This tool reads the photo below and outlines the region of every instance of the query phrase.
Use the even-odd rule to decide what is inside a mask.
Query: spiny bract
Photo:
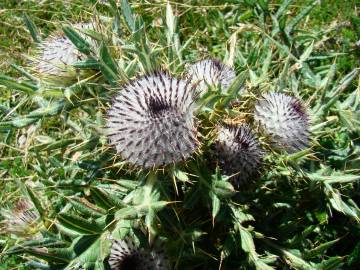
[[[215,144],[215,153],[223,174],[230,176],[233,175],[230,180],[237,186],[255,180],[259,173],[259,170],[262,164],[262,158],[264,153],[257,138],[246,124],[226,124],[220,127],[219,126],[218,135]]]
[[[218,60],[207,59],[197,62],[190,66],[187,72],[187,77],[196,85],[197,93],[201,95],[207,92],[209,86],[214,87],[221,87],[222,92],[226,92],[226,91],[232,83],[236,77],[235,71],[231,68]]]
[[[148,251],[141,248],[137,248],[133,242],[128,239],[124,240],[115,240],[112,245],[108,262],[112,270],[126,270],[130,269],[135,270],[163,270],[168,269],[167,262],[165,257],[163,251],[154,251],[156,250]]]
[[[307,112],[305,107],[299,99],[282,93],[270,93],[262,95],[262,99],[257,101],[255,108],[255,112],[254,116],[256,121],[258,122],[265,132],[271,136],[273,142],[276,146],[289,152],[295,152],[303,149],[307,147],[309,140],[309,121]]]
[[[147,75],[136,79],[125,85],[119,95],[115,97],[114,101],[108,112],[107,134],[112,144],[115,145],[117,152],[125,159],[131,163],[146,168],[159,166],[179,161],[188,157],[197,150],[198,145],[197,132],[194,126],[192,89],[189,82],[171,77],[170,75],[163,73],[157,73],[153,75]]]
[[[50,82],[65,84],[70,83],[78,77],[78,72],[72,65],[79,61],[83,61],[87,59],[87,56],[78,50],[74,44],[67,38],[63,32],[57,31],[51,35],[40,44],[38,48],[38,52],[36,57],[33,61],[35,65],[33,68],[36,73],[42,78]],[[93,25],[90,23],[81,23],[75,25],[73,28],[83,30],[93,29]],[[95,46],[95,42],[82,33],[79,34],[93,47]]]

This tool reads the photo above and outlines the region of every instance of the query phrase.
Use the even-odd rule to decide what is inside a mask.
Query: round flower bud
[[[187,76],[191,81],[192,83],[196,85],[196,89],[197,93],[201,95],[207,92],[209,86],[214,88],[221,87],[222,92],[225,93],[230,86],[232,84],[236,77],[235,71],[218,60],[207,59],[198,62],[190,66],[187,72]]]
[[[253,182],[259,175],[259,171],[261,167],[264,153],[257,138],[250,129],[248,125],[244,124],[237,125],[233,124],[226,124],[218,128],[218,135],[215,144],[215,153],[219,165],[223,174],[231,176],[231,180],[237,187],[248,182]]]
[[[169,75],[164,73],[158,73],[153,75],[147,75],[136,79],[123,86],[121,91],[114,99],[112,106],[108,111],[107,128],[107,134],[110,140],[111,144],[115,146],[117,151],[124,159],[133,164],[145,168],[155,167],[177,162],[185,159],[191,156],[197,149],[199,144],[196,137],[197,133],[194,124],[192,90],[189,82],[173,78]]]
[[[256,102],[254,117],[262,128],[264,132],[270,136],[274,145],[279,148],[285,150],[290,153],[305,149],[308,145],[309,141],[309,119],[305,107],[299,99],[282,93],[270,93],[262,96],[262,98]]]
[[[62,31],[56,31],[41,43],[38,47],[36,56],[33,62],[33,69],[37,75],[46,82],[63,85],[67,85],[75,82],[80,78],[86,78],[86,76],[91,74],[90,72],[80,71],[72,66],[77,62],[86,60],[87,56],[78,50],[76,46],[68,39]],[[78,24],[73,28],[80,30],[94,29],[91,23],[87,23],[85,24]],[[92,39],[78,31],[81,36],[89,43],[91,47],[95,47],[95,43]]]

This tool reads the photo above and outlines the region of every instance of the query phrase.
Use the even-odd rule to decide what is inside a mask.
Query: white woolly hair
[[[236,77],[235,71],[230,67],[224,64],[220,60],[212,59],[207,59],[195,63],[189,67],[187,73],[187,77],[191,80],[193,84],[197,85],[196,89],[198,94],[202,94],[207,92],[209,86],[214,87],[221,87],[222,92],[225,93],[230,86],[232,84]]]
[[[263,128],[264,132],[271,136],[274,145],[279,148],[283,149],[290,153],[304,149],[308,146],[309,140],[309,118],[305,106],[298,98],[281,93],[270,93],[262,95],[262,98],[257,101],[255,108],[254,118],[260,125]]]
[[[62,31],[57,31],[52,34],[39,45],[37,55],[33,62],[35,63],[34,69],[40,76],[47,77],[49,76],[54,77],[60,77],[59,80],[60,80],[64,77],[73,77],[75,73],[75,69],[71,66],[76,62],[85,60],[87,59],[86,55],[80,52],[76,47],[65,35]],[[81,23],[75,25],[74,29],[85,30],[93,29],[93,25],[90,23]],[[90,38],[80,32],[78,33],[94,47],[96,43]]]
[[[142,248],[137,248],[133,242],[129,239],[125,239],[123,240],[115,240],[112,245],[108,262],[112,270],[129,270],[127,269],[136,270],[164,270],[169,269],[167,260],[163,251],[161,250],[153,250],[149,251]]]
[[[174,78],[164,72],[159,72],[152,75],[148,75],[134,79],[123,87],[121,91],[114,99],[112,106],[108,111],[107,128],[107,134],[110,140],[111,144],[115,146],[118,153],[126,160],[132,164],[145,168],[156,167],[184,160],[189,157],[197,150],[199,143],[196,137],[197,133],[194,123],[192,89],[189,82]]]
[[[218,162],[223,174],[230,176],[233,176],[229,179],[237,186],[245,184],[249,182],[254,182],[259,175],[259,171],[262,165],[262,160],[264,153],[256,136],[251,130],[249,126],[245,124],[226,124],[218,127],[218,135],[215,144],[215,153]]]

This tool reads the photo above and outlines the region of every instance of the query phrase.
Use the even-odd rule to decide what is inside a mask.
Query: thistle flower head
[[[21,198],[14,206],[12,210],[1,210],[1,214],[5,219],[2,221],[4,232],[10,233],[16,235],[23,236],[30,235],[33,230],[37,227],[40,217],[34,206],[30,200],[23,198]]]
[[[208,60],[203,60],[196,63],[190,66],[187,72],[187,77],[191,80],[193,84],[197,85],[197,92],[201,94],[207,92],[208,86],[215,87],[220,86],[222,91],[225,92],[229,87],[232,83],[236,77],[235,71],[218,60],[206,59]]]
[[[114,270],[125,270],[129,269],[136,270],[164,270],[168,268],[165,256],[163,251],[157,251],[153,250],[151,251],[145,250],[141,248],[137,248],[134,243],[128,239],[124,240],[115,240],[113,243],[108,261],[111,269]]]
[[[86,55],[79,51],[73,43],[67,38],[63,32],[57,31],[46,39],[39,45],[37,55],[33,62],[35,65],[33,68],[36,73],[41,77],[51,82],[62,83],[76,79],[79,75],[77,70],[72,66],[75,62],[86,60]],[[76,24],[74,28],[82,30],[93,29],[92,24],[88,23]],[[90,45],[94,46],[93,40],[80,33],[80,35],[88,41]]]
[[[116,96],[112,105],[108,112],[107,131],[110,142],[115,146],[118,153],[126,160],[135,165],[146,168],[164,165],[182,160],[187,158],[197,150],[198,143],[194,126],[192,90],[188,82],[174,78],[164,73],[156,73],[158,74],[144,76],[136,79],[125,85],[120,93]]]
[[[256,136],[252,132],[248,125],[244,124],[237,125],[233,124],[227,124],[219,127],[217,139],[215,143],[215,152],[219,165],[222,170],[223,174],[230,176],[233,175],[230,180],[237,186],[253,180],[258,176],[259,170],[262,164],[262,158],[264,154]]]
[[[289,152],[295,152],[303,149],[307,147],[309,140],[309,121],[307,112],[305,107],[299,99],[282,93],[271,93],[263,95],[262,99],[258,100],[255,107],[255,119],[267,134],[271,136],[274,145]]]

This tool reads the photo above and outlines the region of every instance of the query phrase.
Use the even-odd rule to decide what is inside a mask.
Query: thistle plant
[[[192,82],[196,87],[197,93],[202,94],[206,93],[210,86],[214,88],[220,87],[224,94],[236,77],[235,71],[230,67],[227,66],[218,59],[206,59],[197,62],[188,67],[187,76]]]
[[[44,0],[37,3],[22,1],[1,12],[1,16],[10,10],[24,19],[24,25],[20,25],[18,16],[0,26],[16,43],[6,52],[13,53],[23,44],[32,48],[47,44],[51,39],[41,42],[41,33],[49,32],[48,20],[62,27],[65,37],[58,38],[41,67],[11,56],[0,62],[4,74],[0,76],[0,178],[0,202],[16,201],[24,195],[31,202],[20,210],[2,210],[0,221],[3,226],[0,238],[0,268],[61,270],[166,269],[234,269],[259,270],[282,269],[358,269],[359,212],[358,199],[359,142],[358,113],[360,109],[358,82],[360,71],[349,36],[356,33],[355,19],[348,22],[341,16],[343,31],[329,23],[318,23],[316,14],[322,13],[326,2],[311,1],[305,5],[301,3],[261,1],[234,1],[224,4],[208,0],[201,4],[152,2],[130,4],[125,0],[97,4],[93,1],[55,1]],[[95,31],[77,29],[79,20],[97,22]],[[208,54],[220,60],[200,60]],[[31,15],[21,14],[27,8],[31,9]],[[155,248],[159,239],[162,249]],[[82,77],[90,71],[94,76]],[[47,61],[55,67],[45,66]],[[16,29],[8,28],[16,23]]]
[[[287,150],[289,152],[293,152],[305,149],[308,145],[309,141],[309,119],[307,111],[303,103],[298,99],[282,93],[270,93],[268,94],[264,94],[256,103],[254,116],[256,121],[257,121],[266,133],[270,135],[274,144],[280,148]]]
[[[87,70],[80,70],[73,66],[77,62],[87,60],[87,55],[83,52],[81,52],[65,34],[63,31],[59,30],[53,33],[38,45],[36,55],[33,60],[34,67],[32,68],[38,77],[49,83],[60,85],[68,85],[80,79],[85,78],[92,73]],[[88,30],[94,30],[94,27],[92,23],[79,23],[74,26],[74,28],[81,31]],[[96,49],[96,44],[93,39],[80,32],[82,37],[88,42],[93,50]]]
[[[257,138],[248,125],[244,124],[239,125],[233,124],[227,124],[220,127],[218,131],[218,135],[215,144],[215,154],[224,175],[228,175],[235,186],[237,186],[255,181],[258,177],[260,173],[264,153]]]
[[[192,93],[193,90],[189,82],[173,78],[169,75],[164,73],[158,73],[153,75],[149,75],[135,79],[124,86],[119,95],[115,97],[112,105],[108,112],[107,129],[108,136],[119,154],[130,163],[146,168],[164,165],[186,159],[194,153],[198,149],[198,144],[193,112],[194,108]]]

